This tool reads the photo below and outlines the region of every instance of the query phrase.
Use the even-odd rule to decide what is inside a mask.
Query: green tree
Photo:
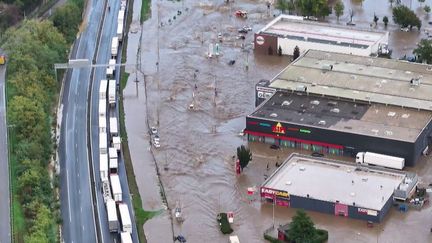
[[[241,146],[237,148],[237,157],[239,160],[240,166],[242,171],[245,168],[252,159],[252,154],[249,148],[248,148],[243,145],[241,145]]]
[[[416,50],[415,48],[413,52],[416,56],[417,55],[419,61],[421,62],[425,62],[428,64],[432,64],[432,40],[422,39],[418,44]]]
[[[75,38],[78,31],[79,24],[81,19],[81,14],[79,8],[76,4],[70,2],[57,9],[52,17],[52,20],[55,27],[63,34],[67,41],[71,43]]]
[[[281,10],[282,13],[285,13],[286,10],[288,10],[288,1],[286,0],[277,0],[276,5],[275,7],[280,10]]]
[[[342,17],[344,10],[344,6],[343,2],[341,2],[340,0],[337,2],[336,3],[334,7],[335,14],[337,18],[338,22],[341,15]]]
[[[314,225],[314,224],[310,218],[305,212],[304,210],[300,209],[301,210],[297,210],[296,214],[293,218],[292,221],[289,226],[289,237],[292,241],[305,243],[306,242],[312,242],[315,240],[316,236],[316,229]]]
[[[295,46],[293,53],[293,60],[296,60],[300,55],[300,50],[298,46]]]
[[[383,21],[386,28],[388,24],[388,20],[389,21],[387,16],[384,16],[383,19]]]
[[[431,10],[431,9],[429,5],[425,5],[424,10],[427,14],[429,14]]]
[[[411,30],[415,25],[420,31],[421,26],[421,22],[414,12],[407,7],[402,5],[393,8],[393,19],[395,23],[403,27],[409,27]]]
[[[331,8],[329,7],[328,2],[327,0],[297,0],[296,3],[297,7],[302,15],[307,17],[312,16],[319,18],[328,16],[331,12]]]

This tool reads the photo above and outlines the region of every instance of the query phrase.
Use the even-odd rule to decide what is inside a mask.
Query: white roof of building
[[[347,205],[354,205],[358,207],[380,211],[389,198],[393,195],[394,190],[401,184],[406,175],[402,172],[392,172],[388,170],[371,169],[365,170],[357,170],[355,165],[338,161],[301,155],[294,153],[266,180],[262,186],[273,189],[285,191],[292,195],[311,198],[325,201],[334,202],[338,201]]]

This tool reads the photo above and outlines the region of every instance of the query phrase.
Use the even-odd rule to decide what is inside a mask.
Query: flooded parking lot
[[[220,233],[216,219],[218,212],[234,211],[234,234],[238,235],[241,242],[264,242],[263,231],[272,225],[272,205],[262,205],[257,197],[249,197],[246,192],[248,187],[259,186],[275,167],[276,160],[282,161],[292,150],[271,150],[266,144],[250,143],[254,158],[241,176],[235,176],[233,156],[237,146],[248,142],[238,135],[245,125],[245,116],[254,110],[254,85],[261,79],[270,79],[290,63],[290,57],[265,56],[255,55],[250,44],[253,40],[253,33],[249,32],[245,40],[237,39],[237,29],[247,25],[257,31],[271,20],[264,2],[238,1],[227,5],[222,1],[208,1],[160,2],[152,1],[152,17],[140,27],[135,14],[131,29],[137,33],[129,34],[128,63],[139,63],[140,73],[131,67],[126,68],[131,74],[124,94],[127,132],[137,181],[146,211],[162,209],[154,162],[149,150],[148,126],[155,126],[159,129],[161,148],[153,149],[170,206],[174,207],[177,201],[181,203],[185,220],[181,225],[174,221],[174,235],[183,234],[189,242],[228,242],[228,237]],[[329,242],[432,242],[429,230],[432,226],[431,209],[429,207],[421,211],[411,211],[404,213],[391,210],[384,223],[368,229],[364,221],[336,217],[318,213],[308,212],[318,227],[329,230]],[[151,220],[144,226],[149,242],[169,242],[172,234],[167,211],[157,218]],[[397,36],[398,44],[404,51],[405,46],[412,46],[414,39],[419,38],[413,33],[396,31],[389,36]],[[296,209],[275,207],[275,225],[288,222]],[[432,166],[423,161],[414,170],[418,171],[424,181],[432,181]],[[363,1],[364,11],[356,16],[358,23],[363,18],[364,26],[368,23],[372,1]],[[207,59],[209,45],[219,43],[220,57]],[[248,19],[235,18],[234,10],[243,9],[250,13]],[[136,62],[136,52],[140,50],[140,60]],[[382,6],[388,7],[388,2],[383,0]],[[135,3],[134,9],[139,9],[139,3]],[[223,42],[218,42],[220,32]],[[236,62],[232,65],[227,64],[232,60]],[[270,170],[265,169],[268,162]],[[327,20],[334,21],[335,16]],[[143,33],[140,41],[140,29]],[[188,109],[192,103],[194,109]]]

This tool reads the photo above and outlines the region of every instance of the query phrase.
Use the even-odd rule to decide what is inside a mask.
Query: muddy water
[[[288,57],[255,56],[250,49],[253,34],[248,34],[245,41],[236,39],[236,29],[244,25],[250,25],[255,31],[266,24],[269,20],[264,3],[255,4],[251,1],[236,1],[232,6],[224,5],[222,1],[182,2],[152,1],[152,17],[141,27],[144,32],[141,42],[139,73],[134,66],[127,69],[131,74],[125,93],[126,123],[134,169],[145,209],[162,209],[154,166],[149,150],[149,139],[145,117],[149,116],[149,126],[158,126],[161,139],[161,148],[154,150],[161,172],[169,203],[173,207],[177,200],[181,203],[185,220],[182,224],[174,223],[175,234],[183,234],[189,242],[228,242],[228,237],[220,233],[216,220],[217,213],[231,211],[235,214],[234,232],[242,242],[263,242],[262,232],[272,225],[272,205],[261,205],[257,197],[247,197],[246,187],[259,186],[274,168],[274,163],[293,151],[285,150],[276,152],[261,144],[250,144],[254,154],[254,159],[241,177],[235,175],[232,157],[237,146],[248,142],[237,135],[244,127],[245,116],[254,109],[254,84],[262,78],[270,79],[289,63]],[[329,242],[406,242],[408,238],[414,242],[431,242],[429,229],[432,225],[429,208],[423,211],[404,214],[392,211],[384,223],[371,229],[366,227],[365,222],[356,220],[339,218],[330,215],[308,212],[319,227],[329,230],[330,236]],[[149,242],[170,242],[171,229],[167,212],[144,225]],[[131,28],[139,33],[129,35],[128,63],[135,63],[135,54],[138,48],[140,28],[136,17]],[[275,207],[275,225],[287,223],[296,210]],[[220,46],[221,54],[219,58],[207,59],[206,54],[210,43],[216,44],[219,31],[224,38]],[[247,9],[250,14],[246,21],[232,16],[236,9]],[[371,1],[365,1],[362,6],[369,8]],[[230,60],[236,60],[234,66],[227,65]],[[406,36],[399,36],[403,39],[412,38],[410,33]],[[191,103],[195,104],[193,110],[187,109]],[[144,88],[144,76],[147,89],[147,98]],[[271,166],[269,171],[265,169],[267,162]],[[245,51],[240,48],[242,43],[246,46]],[[158,47],[160,59],[158,72]],[[177,10],[183,11],[179,16]],[[407,41],[405,45],[413,45]],[[139,81],[136,86],[135,77]]]

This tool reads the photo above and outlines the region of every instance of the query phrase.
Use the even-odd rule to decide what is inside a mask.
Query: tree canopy
[[[421,26],[421,22],[414,12],[407,7],[403,5],[399,5],[399,6],[393,8],[393,19],[395,23],[403,27],[409,27],[411,30],[413,26],[417,27],[420,31]]]
[[[314,224],[310,218],[305,212],[304,210],[300,209],[301,210],[297,210],[296,215],[293,217],[292,221],[289,226],[289,236],[290,240],[292,240],[296,242],[312,242],[316,237],[316,229],[314,225]]]
[[[417,55],[419,61],[421,62],[425,62],[428,64],[432,64],[432,40],[422,39],[418,44],[416,50],[415,48],[413,52],[416,56]]]
[[[331,13],[331,9],[328,4],[328,0],[297,0],[296,3],[297,7],[302,15],[307,17],[312,16],[319,18],[325,17],[329,15]]]
[[[344,12],[344,6],[343,2],[339,1],[337,1],[334,7],[335,14],[337,18],[338,22],[341,15],[342,16]]]
[[[242,170],[245,168],[252,159],[252,154],[249,148],[248,148],[243,145],[241,145],[241,146],[237,148],[237,157],[239,160],[240,166]]]

